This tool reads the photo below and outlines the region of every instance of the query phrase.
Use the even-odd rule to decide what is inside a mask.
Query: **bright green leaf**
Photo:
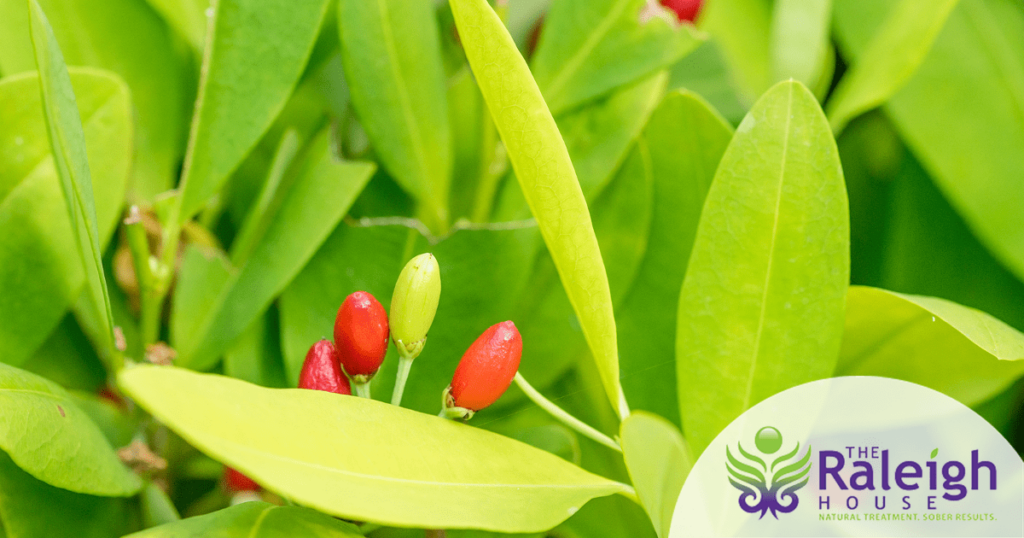
[[[147,200],[172,187],[181,155],[187,123],[187,70],[175,52],[171,34],[157,15],[143,2],[131,0],[77,1],[39,0],[52,27],[67,66],[90,66],[111,71],[122,77],[131,90],[132,103],[136,109],[135,158],[132,163],[132,191]],[[29,34],[28,3],[24,0],[1,0],[0,5],[0,66],[6,74],[37,70]]]
[[[840,346],[846,291],[849,281],[849,221],[846,192],[836,146],[826,119],[813,95],[798,82],[779,83],[763,96],[741,123],[720,164],[707,197],[680,296],[676,354],[682,424],[696,455],[725,427],[752,405],[782,390],[832,374]]]
[[[545,15],[544,30],[532,61],[533,73],[553,114],[558,115],[625,84],[638,80],[676,62],[699,45],[701,38],[691,25],[678,25],[670,12],[647,0],[564,0],[552,3],[550,11]]]
[[[0,406],[5,410],[0,416],[0,448],[8,454],[18,466],[36,478],[54,486],[80,493],[110,496],[127,496],[135,493],[140,487],[140,479],[122,465],[101,431],[73,401],[64,389],[42,378],[0,363]]]
[[[836,375],[874,375],[906,380],[932,388],[959,400],[966,405],[976,405],[1004,390],[1024,373],[1024,335],[985,313],[937,298],[899,294],[874,288],[852,287],[849,292],[845,333],[839,362],[836,369]]]
[[[828,104],[828,114],[833,130],[839,133],[851,119],[864,112],[881,105],[902,88],[922,63],[947,19],[960,0],[902,0],[893,9],[870,42],[858,57],[851,70],[845,75]]]
[[[423,219],[434,231],[443,230],[448,222],[448,197],[450,176],[452,169],[452,154],[445,81],[438,28],[431,0],[406,0],[398,4],[384,0],[340,0],[338,13],[344,66],[353,106],[382,165],[401,186],[424,205]]]
[[[172,523],[133,534],[124,538],[191,538],[199,536],[214,538],[287,538],[298,536],[313,538],[358,538],[362,536],[357,527],[309,509],[296,506],[279,506],[261,501],[244,503],[208,514]]]
[[[198,56],[203,52],[207,27],[209,9],[211,5],[210,0],[148,0],[149,5],[162,16],[172,28],[193,47]]]
[[[632,288],[616,312],[624,390],[634,408],[647,409],[678,423],[677,386],[674,363],[676,323],[679,296],[704,202],[719,162],[732,136],[732,129],[703,99],[690,92],[673,92],[665,99],[652,116],[632,154],[645,161],[653,177],[653,216],[646,253]]]
[[[180,219],[185,220],[198,211],[218,190],[256,144],[284,106],[305,66],[311,52],[328,4],[327,0],[296,3],[289,0],[218,0],[214,13],[213,30],[204,52],[202,77],[180,189],[182,193]]]
[[[546,531],[564,520],[589,499],[624,491],[624,486],[586,472],[553,455],[484,430],[373,400],[300,389],[265,389],[233,379],[164,367],[137,367],[121,372],[119,385],[152,414],[198,448],[249,475],[270,490],[305,505],[336,516],[395,525],[428,528],[477,528],[506,532]],[[347,491],[359,494],[338,495]]]
[[[694,461],[682,435],[676,427],[666,420],[654,414],[638,411],[621,423],[621,437],[625,461],[638,494],[660,538],[668,538],[676,503],[686,478],[693,466]]]
[[[928,55],[912,79],[886,103],[885,109],[909,147],[920,160],[939,188],[985,246],[1020,279],[1024,280],[1024,195],[1020,172],[1024,165],[1024,82],[1024,8],[1015,0],[964,0],[954,9]],[[883,20],[891,2],[884,0],[836,0],[837,35],[844,51],[856,60],[865,49],[879,20]]]
[[[822,77],[827,75],[831,81],[831,74],[823,71],[831,44],[829,38],[831,19],[832,0],[775,0],[771,24],[770,44],[772,80],[780,81],[792,78],[812,88],[817,87]]]
[[[609,400],[622,416],[627,416],[628,410],[619,382],[615,323],[608,280],[587,207],[569,156],[556,125],[526,64],[498,17],[484,0],[450,0],[467,56],[505,145],[517,177],[555,263],[598,367]]]
[[[29,0],[31,36],[39,72],[38,79],[42,93],[42,102],[53,159],[77,242],[78,253],[85,267],[86,285],[93,302],[102,312],[99,316],[103,323],[102,337],[106,340],[100,347],[108,349],[113,347],[113,321],[108,290],[105,281],[93,188],[87,155],[83,124],[75,100],[71,79],[55,37],[45,15],[35,0]]]
[[[91,496],[61,489],[37,480],[14,464],[8,455],[0,451],[0,513],[7,538],[108,538],[121,535],[128,530],[129,503],[128,499]]]
[[[371,177],[375,167],[368,163],[339,161],[334,155],[330,143],[329,131],[325,129],[311,144],[303,163],[295,172],[292,184],[285,192],[268,228],[244,266],[230,276],[208,309],[182,312],[183,316],[196,318],[195,331],[176,332],[175,347],[178,351],[178,364],[202,371],[213,366],[220,357],[300,271],[336,226]]]

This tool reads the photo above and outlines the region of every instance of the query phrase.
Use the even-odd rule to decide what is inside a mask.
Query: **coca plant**
[[[1006,0],[911,2],[775,2],[607,0],[508,1],[220,0],[211,7],[195,2],[0,0],[0,528],[6,537],[254,535],[273,532],[334,537],[462,534],[463,530],[555,536],[670,537],[675,499],[692,464],[720,430],[757,402],[800,383],[841,375],[885,375],[929,386],[975,408],[1015,443],[1024,352],[1024,215],[1022,98],[1011,77],[1024,63],[1024,9]]]

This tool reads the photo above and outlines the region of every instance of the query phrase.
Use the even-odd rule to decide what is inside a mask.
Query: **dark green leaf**
[[[700,97],[688,92],[675,92],[667,96],[651,118],[631,158],[643,159],[653,178],[653,217],[645,255],[634,284],[617,311],[623,386],[633,406],[655,412],[675,423],[679,421],[674,360],[678,299],[705,198],[722,155],[731,138],[732,130]]]
[[[382,165],[403,188],[423,204],[423,219],[434,231],[444,231],[448,221],[448,198],[452,159],[451,139],[438,29],[431,0],[405,0],[400,5],[382,0],[340,0],[338,9],[343,61],[354,108]]]
[[[367,163],[339,161],[333,154],[329,141],[329,133],[326,129],[312,142],[302,166],[296,171],[294,181],[284,194],[278,210],[273,214],[270,225],[244,266],[230,275],[208,309],[182,311],[180,315],[195,319],[195,330],[178,332],[174,344],[178,352],[179,364],[195,369],[209,369],[243,332],[264,312],[271,302],[301,270],[346,213],[373,173],[373,166]]]
[[[134,534],[124,538],[190,538],[200,536],[214,538],[287,538],[295,536],[314,538],[357,538],[362,536],[354,525],[340,521],[310,509],[294,506],[278,506],[260,501],[248,502],[209,514],[171,523]]]
[[[710,34],[710,41],[715,43],[729,68],[734,85],[745,104],[751,103],[760,95],[768,89],[772,82],[770,51],[771,15],[772,4],[767,0],[715,0],[708,2],[700,15],[700,29]]]
[[[554,2],[544,20],[544,30],[531,64],[537,81],[553,114],[558,115],[625,84],[638,80],[674,63],[691,51],[700,43],[700,38],[691,25],[678,25],[672,14],[657,4],[640,0],[565,0]]]
[[[216,3],[212,34],[204,52],[201,82],[181,185],[182,194],[180,219],[184,220],[195,214],[220,187],[256,144],[284,106],[306,64],[328,5],[327,0],[318,0],[297,4],[289,0],[221,0]]]

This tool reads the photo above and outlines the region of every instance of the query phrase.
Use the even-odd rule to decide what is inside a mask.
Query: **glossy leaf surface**
[[[874,375],[906,380],[932,388],[957,399],[966,405],[976,405],[999,393],[1024,374],[1024,334],[983,312],[938,298],[899,294],[881,289],[855,286],[850,288],[844,340],[836,375]]]
[[[680,296],[676,354],[682,424],[696,456],[729,423],[752,405],[786,388],[832,374],[841,342],[846,290],[849,282],[849,220],[846,193],[837,150],[826,120],[813,95],[797,82],[778,83],[763,96],[741,123],[718,168],[703,211]]]
[[[140,404],[192,444],[255,479],[265,487],[304,505],[344,518],[426,528],[478,528],[506,532],[541,531],[564,520],[589,499],[622,491],[623,486],[586,472],[549,453],[473,427],[368,399],[300,389],[265,389],[225,377],[163,367],[137,367],[123,371],[118,382]],[[339,495],[338,491],[359,492],[352,495]]]
[[[74,402],[64,389],[40,377],[0,363],[0,403],[5,411],[0,417],[0,447],[21,468],[36,478],[54,486],[76,492],[109,496],[127,496],[135,493],[141,484],[137,476],[122,465],[102,432]]]
[[[76,252],[76,240],[51,152],[42,107],[38,76],[29,74],[6,77],[0,84],[0,295],[4,298],[0,303],[0,361],[16,365],[24,363],[56,327],[85,284],[85,269]],[[105,243],[113,231],[124,195],[131,159],[131,112],[126,89],[120,81],[108,73],[90,69],[71,68],[71,76],[87,145],[89,164],[92,172],[99,236]]]
[[[625,461],[638,494],[660,538],[668,538],[674,510],[685,480],[694,463],[684,439],[676,427],[661,417],[646,412],[638,411],[622,422],[620,431]]]
[[[509,155],[521,187],[553,258],[597,365],[607,394],[613,406],[624,416],[629,412],[620,387],[615,324],[608,281],[586,203],[567,151],[553,118],[525,62],[498,17],[484,0],[451,0],[451,4],[470,63]]]
[[[182,196],[181,219],[188,219],[218,190],[256,144],[284,106],[306,64],[329,2],[322,0],[297,3],[287,0],[220,0],[216,5],[212,30],[203,56],[202,77],[181,184]]]

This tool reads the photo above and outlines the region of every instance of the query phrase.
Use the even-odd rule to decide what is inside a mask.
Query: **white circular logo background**
[[[974,411],[939,392],[909,382],[877,377],[842,377],[811,382],[788,390],[760,402],[728,426],[703,452],[687,479],[675,508],[669,537],[753,536],[1024,536],[1024,462],[1002,435]]]

